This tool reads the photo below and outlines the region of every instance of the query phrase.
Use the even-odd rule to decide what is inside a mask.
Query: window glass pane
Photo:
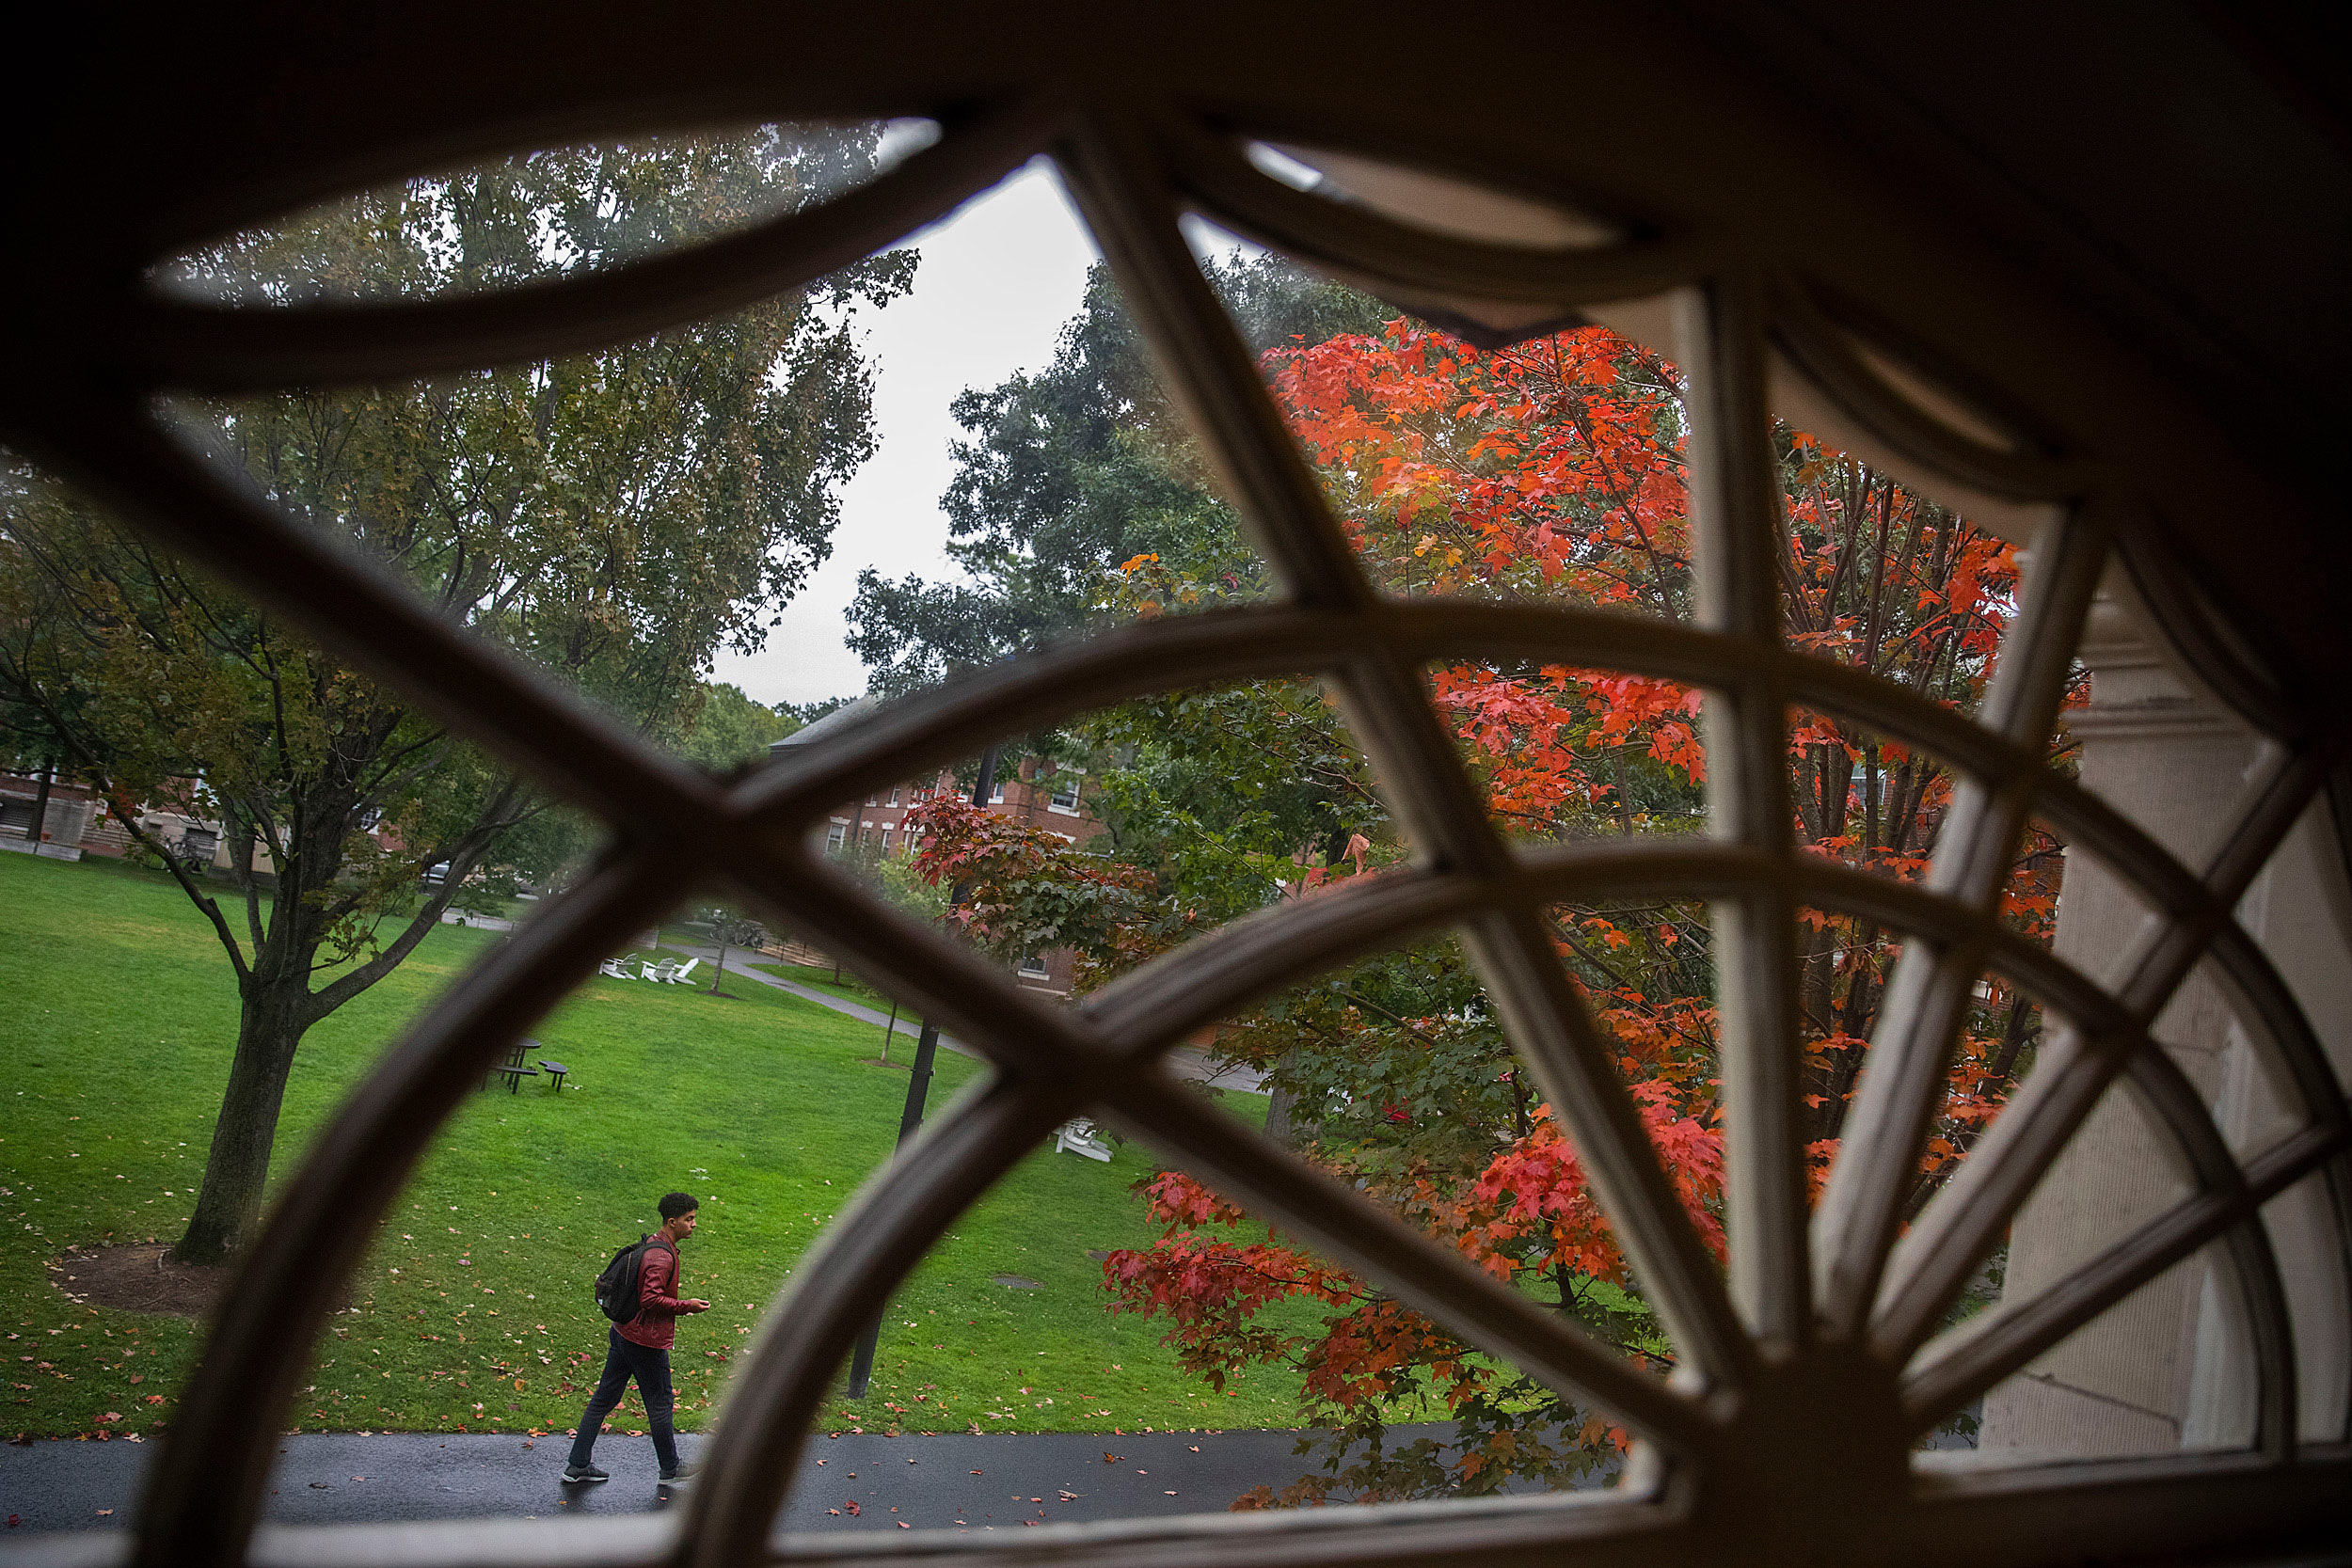
[[[159,291],[187,298],[242,304],[293,305],[314,301],[377,300],[495,292],[612,266],[722,236],[771,216],[818,206],[937,137],[930,121],[910,120],[892,124],[769,124],[540,150],[340,197],[166,262],[151,275]]]

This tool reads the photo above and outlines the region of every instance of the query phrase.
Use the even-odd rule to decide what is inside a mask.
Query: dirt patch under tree
[[[50,1281],[73,1302],[119,1310],[193,1318],[202,1316],[215,1301],[230,1271],[225,1267],[200,1267],[171,1260],[167,1244],[145,1243],[103,1246],[90,1249],[72,1247],[49,1264]]]

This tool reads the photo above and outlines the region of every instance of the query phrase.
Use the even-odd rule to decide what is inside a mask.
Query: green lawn
[[[886,1011],[891,1007],[889,1000],[858,981],[845,970],[839,981],[833,979],[834,971],[829,967],[792,964],[771,960],[754,960],[750,966],[759,971],[844,999]]]
[[[728,1358],[818,1232],[888,1152],[908,1080],[901,1069],[873,1066],[878,1030],[739,977],[737,1000],[634,981],[593,980],[535,1031],[543,1054],[569,1062],[574,1074],[561,1096],[537,1084],[472,1097],[415,1176],[353,1286],[356,1313],[338,1316],[292,1424],[321,1429],[548,1430],[570,1425],[601,1361],[605,1332],[588,1287],[610,1251],[654,1223],[653,1198],[678,1186],[703,1198],[701,1228],[683,1249],[687,1289],[719,1306],[681,1326],[675,1356],[684,1427],[707,1425]],[[0,990],[14,1015],[0,1122],[0,1322],[13,1355],[4,1430],[42,1435],[143,1430],[165,1421],[199,1338],[187,1322],[74,1307],[51,1285],[45,1268],[66,1244],[175,1238],[189,1213],[233,1038],[234,999],[225,958],[183,895],[158,878],[101,861],[74,864],[0,855]],[[982,1200],[917,1272],[889,1314],[871,1396],[831,1418],[871,1428],[1058,1430],[1293,1425],[1295,1383],[1262,1371],[1217,1396],[1180,1373],[1151,1323],[1106,1312],[1093,1251],[1142,1243],[1154,1234],[1129,1186],[1152,1166],[1127,1148],[1107,1166],[1041,1150]],[[311,1031],[294,1071],[278,1143],[279,1174],[405,1020],[499,936],[443,927],[392,976]],[[941,1107],[983,1067],[943,1053],[931,1104]],[[1261,1097],[1228,1095],[1235,1115],[1263,1117]],[[998,1273],[1041,1281],[1037,1291],[995,1284]]]

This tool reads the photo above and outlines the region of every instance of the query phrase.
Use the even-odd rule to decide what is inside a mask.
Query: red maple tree
[[[1543,598],[1681,621],[1692,594],[1680,376],[1669,362],[1604,328],[1587,326],[1491,353],[1402,319],[1383,331],[1269,353],[1268,381],[1369,572],[1392,592]],[[1547,1107],[1531,1103],[1493,1020],[1461,1005],[1461,959],[1440,943],[1388,958],[1383,990],[1344,976],[1232,1022],[1216,1046],[1317,1102],[1292,1133],[1302,1153],[1452,1243],[1494,1276],[1545,1293],[1632,1355],[1662,1368],[1673,1356]],[[1161,1319],[1186,1366],[1215,1384],[1248,1364],[1294,1368],[1307,1421],[1332,1433],[1321,1472],[1242,1505],[1495,1490],[1515,1477],[1563,1483],[1608,1462],[1625,1440],[1604,1413],[1573,1407],[1355,1277],[1273,1234],[1180,1172],[1143,1185],[1163,1237],[1104,1262],[1114,1307]],[[1800,432],[1782,430],[1777,442],[1788,524],[1780,578],[1790,642],[1966,711],[1979,700],[2013,605],[2018,567],[2009,545]],[[1627,673],[1462,661],[1429,671],[1431,691],[1506,832],[1549,838],[1649,837],[1701,831],[1706,761],[1694,689]],[[1554,934],[1701,1236],[1721,1254],[1722,1174],[1708,923],[1702,907],[1653,900],[1551,911]],[[1800,840],[1809,850],[1906,881],[1924,873],[1952,782],[1939,761],[1827,715],[1790,714],[1789,767]],[[1045,888],[1100,916],[1093,974],[1115,973],[1182,936],[1181,894],[1057,842],[1009,846],[1001,830],[934,812],[925,863],[977,879],[988,920],[1034,939]],[[1834,1151],[1897,946],[1886,931],[1826,911],[1805,911],[1800,937],[1803,1022],[1817,1182]],[[1915,1202],[1932,1192],[2029,1060],[2038,1024],[2028,1001],[1989,981],[1970,1012]],[[1126,563],[1127,607],[1145,615],[1220,596],[1215,586],[1155,554]],[[2009,892],[2010,916],[2047,940],[2057,846],[2038,835],[2020,853]],[[1390,1422],[1418,1408],[1455,1422],[1454,1442],[1384,1442]]]

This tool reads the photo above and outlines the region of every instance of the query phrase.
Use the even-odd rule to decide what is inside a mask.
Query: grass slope
[[[592,980],[536,1030],[541,1053],[572,1066],[565,1090],[477,1093],[443,1132],[381,1230],[294,1412],[302,1429],[546,1430],[570,1425],[601,1363],[605,1333],[589,1284],[612,1250],[653,1224],[657,1195],[678,1186],[703,1198],[703,1226],[683,1250],[687,1290],[718,1305],[681,1326],[675,1355],[683,1427],[706,1427],[723,1394],[723,1371],[776,1288],[889,1149],[908,1081],[902,1069],[872,1066],[878,1030],[734,976],[735,1000],[633,981]],[[187,1322],[76,1307],[51,1285],[46,1267],[67,1244],[176,1238],[191,1208],[234,1037],[235,999],[224,958],[199,916],[168,882],[100,861],[73,864],[0,855],[0,991],[13,1015],[0,1090],[0,1320],[11,1370],[0,1429],[34,1434],[137,1432],[163,1423],[201,1340]],[[1039,1431],[1292,1425],[1294,1383],[1262,1370],[1216,1396],[1178,1370],[1151,1323],[1107,1312],[1092,1251],[1142,1243],[1153,1233],[1129,1186],[1150,1164],[1126,1148],[1109,1166],[1040,1151],[984,1196],[917,1270],[888,1315],[870,1398],[832,1418],[874,1428]],[[280,1176],[409,1017],[500,937],[445,926],[392,975],[310,1033],[287,1092],[273,1172]],[[985,1068],[943,1053],[930,1103],[939,1108]],[[1236,1115],[1263,1116],[1262,1098],[1232,1095]],[[1041,1281],[1033,1291],[993,1282],[999,1273]]]

